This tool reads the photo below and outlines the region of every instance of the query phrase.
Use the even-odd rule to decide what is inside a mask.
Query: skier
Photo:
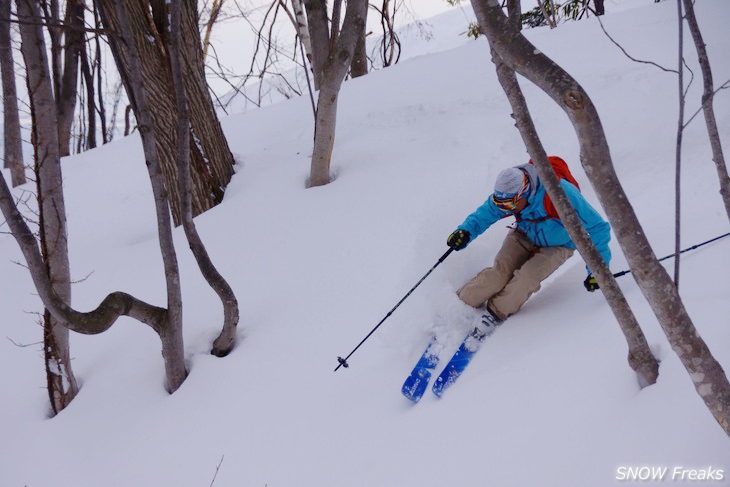
[[[538,178],[534,164],[526,164],[502,170],[497,177],[493,194],[448,237],[447,244],[456,251],[461,250],[493,224],[503,218],[514,215],[517,221],[506,237],[501,248],[495,257],[493,266],[483,270],[456,291],[460,299],[472,307],[485,309],[491,314],[496,325],[518,311],[531,295],[540,289],[540,283],[551,274],[573,254],[575,247],[546,194],[545,188]],[[563,160],[552,155],[549,159],[560,179],[560,183],[597,249],[608,265],[611,256],[608,244],[610,239],[610,226],[584,198]],[[584,282],[585,288],[592,293],[600,287],[588,268],[588,275]]]

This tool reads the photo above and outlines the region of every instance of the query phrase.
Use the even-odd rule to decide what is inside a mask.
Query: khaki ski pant
[[[512,230],[505,239],[501,248],[495,257],[493,266],[485,269],[480,272],[457,291],[458,296],[467,304],[476,308],[486,305],[498,319],[505,319],[518,311],[531,295],[540,289],[540,283],[551,274],[573,254],[573,250],[566,247],[538,247],[518,231]]]

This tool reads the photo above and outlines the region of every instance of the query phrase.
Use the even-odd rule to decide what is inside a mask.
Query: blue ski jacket
[[[549,218],[544,206],[545,190],[533,167],[518,166],[527,171],[531,184],[531,189],[526,207],[521,211],[516,223],[516,230],[520,232],[536,245],[540,247],[562,246],[574,249],[576,248],[560,219]],[[577,188],[567,180],[561,179],[560,183],[597,249],[608,266],[610,262],[611,254],[609,247],[610,235],[610,226],[586,200]],[[469,232],[471,242],[496,222],[511,215],[499,209],[494,203],[491,194],[484,203],[471,214],[464,221],[458,228]]]

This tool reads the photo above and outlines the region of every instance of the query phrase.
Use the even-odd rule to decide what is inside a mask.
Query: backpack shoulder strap
[[[573,185],[580,191],[579,184],[572,174],[566,162],[562,158],[555,156],[548,156],[548,159],[555,173],[559,180],[565,179]],[[548,217],[537,221],[542,221],[549,218],[560,219],[556,209],[546,191],[544,198],[543,204]],[[531,159],[528,163],[534,164]]]

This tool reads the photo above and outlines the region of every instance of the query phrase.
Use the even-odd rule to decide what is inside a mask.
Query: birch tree
[[[2,78],[4,126],[4,167],[11,170],[12,186],[22,185],[26,182],[18,106],[18,101],[16,85],[10,23],[11,7],[11,1],[2,1],[0,5],[0,71]]]
[[[336,129],[337,104],[341,87],[351,63],[358,38],[363,31],[366,20],[368,0],[348,0],[344,19],[340,28],[338,16],[333,14],[331,25],[328,20],[327,2],[323,0],[305,0],[305,4],[312,45],[313,60],[312,64],[315,84],[319,91],[316,108],[314,144],[311,165],[309,186],[320,186],[330,183],[330,166]],[[342,0],[335,0],[334,13]]]
[[[31,110],[37,194],[39,206],[39,223],[41,252],[42,256],[38,271],[47,277],[52,292],[65,302],[71,302],[71,281],[68,257],[68,246],[65,205],[60,161],[61,155],[57,106],[52,85],[44,37],[42,16],[39,5],[35,0],[17,0],[17,13],[22,44],[21,49],[25,63],[27,86]],[[78,386],[72,370],[69,349],[68,325],[60,318],[51,314],[47,308],[43,321],[45,362],[49,397],[54,413],[62,410],[77,394]]]
[[[60,2],[43,2],[39,5],[44,9],[44,17],[48,19],[46,23],[48,36],[50,40],[50,60],[57,113],[59,148],[60,155],[64,157],[70,154],[70,144],[75,108],[77,104],[77,92],[80,54],[84,40],[84,12],[85,6],[83,0],[67,0],[63,19],[60,15]]]
[[[706,124],[713,159],[717,171],[720,188],[720,192],[728,218],[730,219],[730,178],[726,165],[714,109],[713,101],[715,92],[712,71],[705,45],[696,17],[692,0],[681,0],[684,2],[685,16],[697,53],[702,75],[703,83],[702,108]]]
[[[312,61],[312,45],[307,20],[306,13],[303,0],[291,0],[292,6],[293,18],[291,19],[298,37],[304,49],[306,59],[311,63]]]

